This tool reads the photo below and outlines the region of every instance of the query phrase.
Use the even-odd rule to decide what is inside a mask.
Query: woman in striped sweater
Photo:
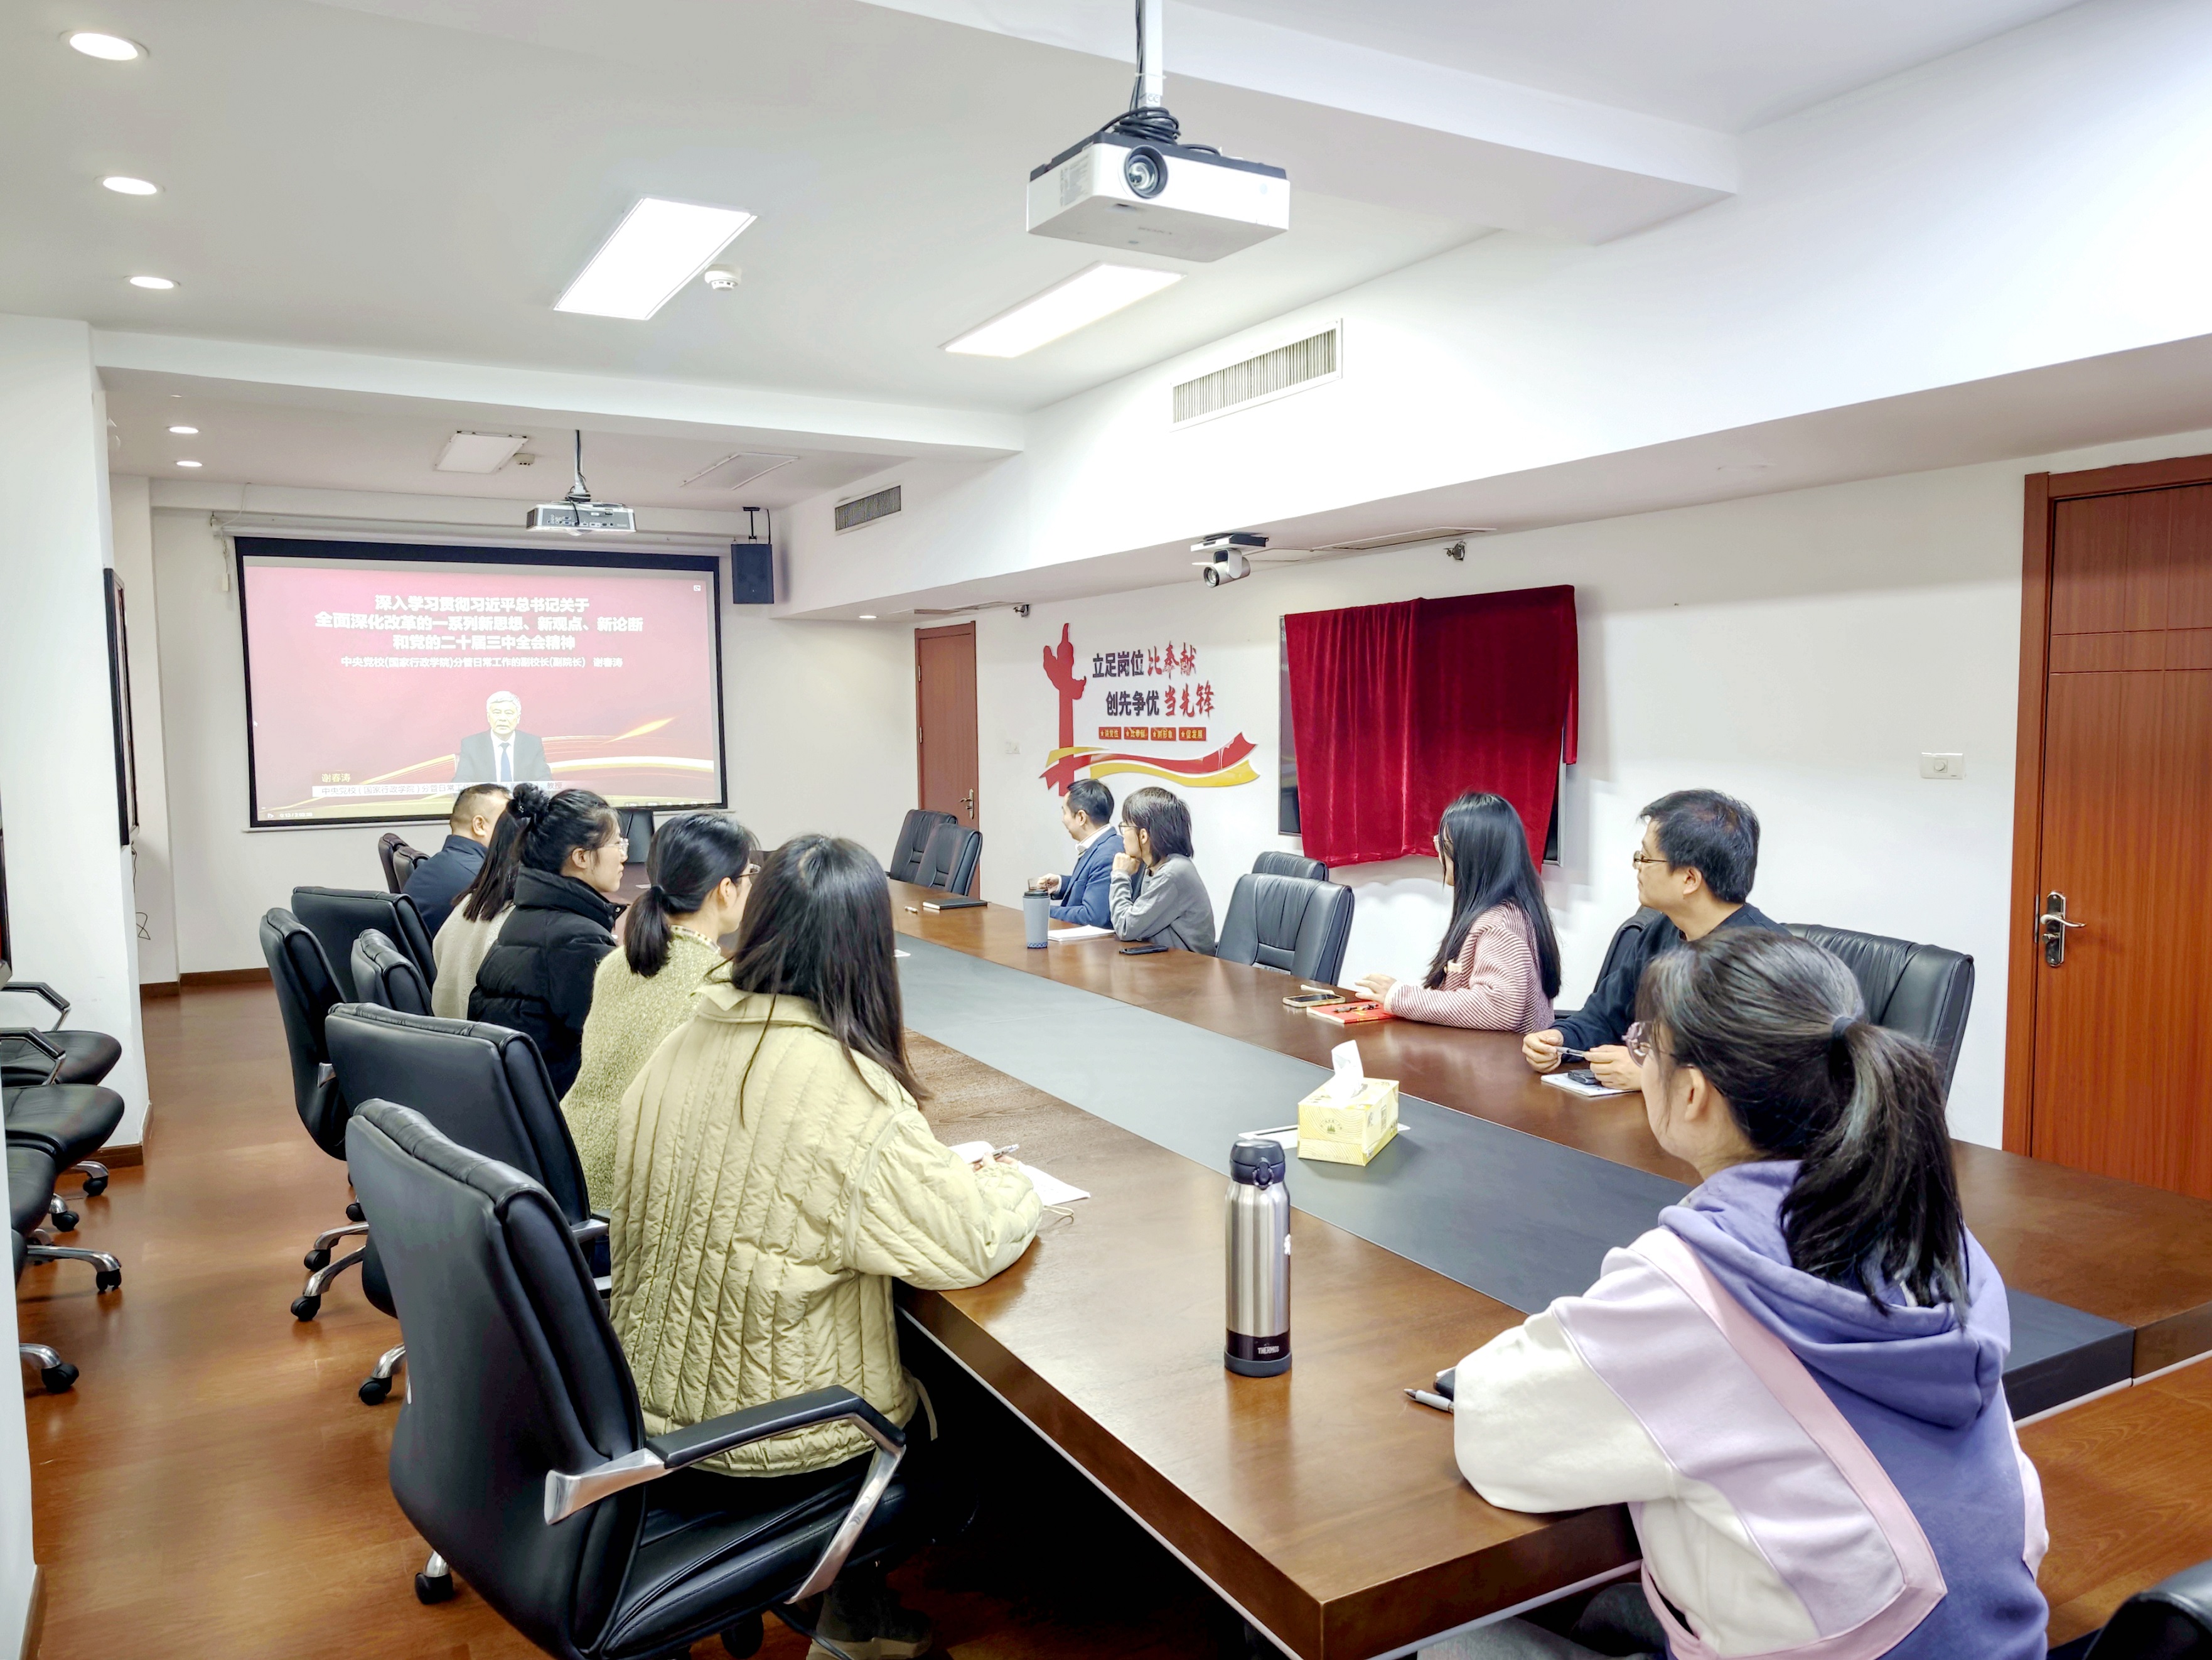
[[[1364,976],[1358,988],[1400,1018],[1474,1029],[1524,1033],[1547,1030],[1553,1020],[1552,1000],[1559,989],[1559,958],[1554,933],[1518,811],[1498,794],[1468,791],[1452,802],[1443,814],[1434,842],[1454,899],[1451,920],[1422,984],[1417,986],[1379,974]]]

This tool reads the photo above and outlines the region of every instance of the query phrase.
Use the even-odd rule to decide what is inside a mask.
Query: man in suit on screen
[[[459,783],[488,782],[509,785],[521,781],[550,781],[553,776],[540,739],[519,729],[522,708],[518,696],[502,690],[491,695],[485,704],[489,730],[467,736],[459,745],[453,781]]]

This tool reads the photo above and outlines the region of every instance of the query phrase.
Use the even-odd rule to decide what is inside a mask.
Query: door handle
[[[2085,924],[2068,920],[2065,914],[2067,904],[2066,896],[2063,892],[2052,891],[2046,895],[2044,912],[2039,916],[2037,926],[2044,942],[2044,952],[2046,964],[2054,967],[2062,966],[2065,959],[2067,930],[2082,928]]]
[[[975,790],[971,788],[965,793],[964,802],[969,820],[973,823],[975,816]]]

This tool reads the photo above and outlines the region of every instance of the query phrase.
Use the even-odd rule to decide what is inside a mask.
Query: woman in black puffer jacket
[[[520,832],[509,846],[517,862],[513,909],[479,969],[468,1003],[470,1018],[512,1028],[532,1037],[545,1062],[556,1097],[568,1091],[579,1071],[582,1029],[590,1007],[597,964],[617,945],[611,928],[620,910],[609,898],[620,886],[626,850],[617,818],[600,795],[580,788],[552,792],[528,782],[515,788],[508,810]]]

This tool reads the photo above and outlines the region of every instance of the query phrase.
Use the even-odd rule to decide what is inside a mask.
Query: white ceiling
[[[1729,132],[1739,132],[2058,11],[2073,0],[1204,0],[1208,9],[1571,96]]]

